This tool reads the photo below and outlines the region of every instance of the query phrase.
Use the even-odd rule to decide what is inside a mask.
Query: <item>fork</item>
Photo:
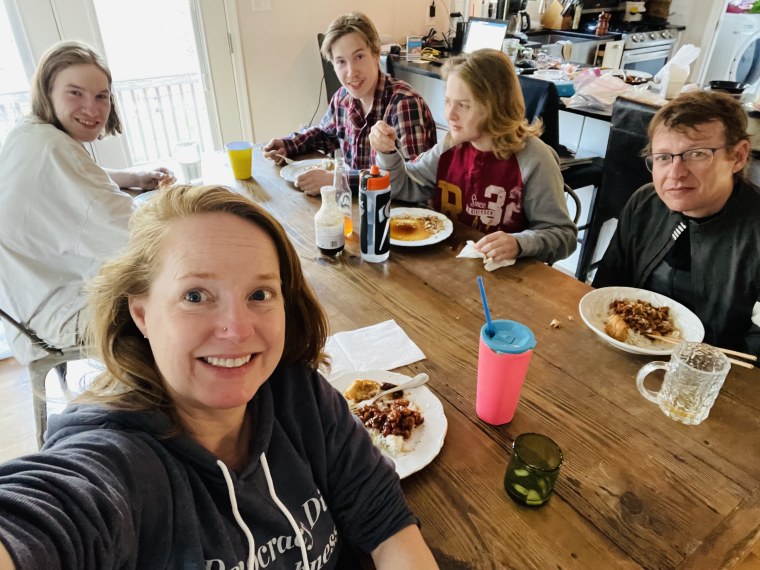
[[[349,410],[352,411],[361,407],[370,405],[379,399],[388,394],[398,391],[414,388],[422,385],[428,382],[429,378],[428,374],[424,373],[420,373],[414,377],[408,382],[404,384],[395,386],[391,389],[383,391],[368,399],[349,406]]]
[[[278,153],[274,153],[276,154],[270,155],[281,159],[287,164],[292,164],[296,162],[296,161],[290,158]]]

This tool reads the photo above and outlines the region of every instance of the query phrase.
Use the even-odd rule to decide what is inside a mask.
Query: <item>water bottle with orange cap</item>
[[[388,172],[380,170],[377,165],[373,165],[369,170],[363,170],[360,174],[359,203],[360,207],[360,246],[362,259],[371,262],[381,262],[388,259],[390,250],[390,225],[389,221],[391,196],[390,187],[390,176]]]

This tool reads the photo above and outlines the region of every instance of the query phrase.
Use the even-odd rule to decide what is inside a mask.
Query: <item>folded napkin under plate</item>
[[[515,259],[506,260],[497,262],[488,257],[475,249],[475,242],[468,240],[461,252],[456,256],[459,258],[479,258],[483,259],[485,269],[488,271],[492,271],[501,267],[513,265],[516,261]]]
[[[328,377],[335,377],[347,371],[391,370],[427,358],[419,348],[398,325],[393,319],[384,322],[352,331],[346,331],[335,334],[328,338],[324,351],[331,357],[331,365]]]

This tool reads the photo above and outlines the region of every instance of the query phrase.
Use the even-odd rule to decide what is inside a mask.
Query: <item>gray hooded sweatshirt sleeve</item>
[[[567,257],[576,249],[577,228],[569,217],[564,192],[564,183],[559,166],[559,160],[553,149],[535,137],[530,137],[526,142],[525,148],[516,155],[524,185],[522,205],[528,221],[528,229],[511,234],[517,239],[521,249],[520,257],[534,257],[549,264]],[[432,149],[419,156],[416,161],[404,163],[398,153],[377,153],[377,164],[391,173],[392,198],[409,202],[426,202],[435,196],[439,180],[446,180],[446,173],[438,172],[439,161],[444,154],[453,148],[448,135],[445,140],[436,144]]]

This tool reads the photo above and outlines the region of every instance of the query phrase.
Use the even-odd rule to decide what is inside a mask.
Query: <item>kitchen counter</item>
[[[436,121],[440,125],[446,125],[442,112],[443,90],[442,65],[434,63],[409,61],[395,56],[387,56],[392,59],[389,63],[392,75],[406,81],[416,89],[427,100]],[[565,111],[586,117],[609,121],[610,114],[606,113],[580,109],[566,109],[561,103],[561,109]],[[438,85],[435,80],[440,81]]]

